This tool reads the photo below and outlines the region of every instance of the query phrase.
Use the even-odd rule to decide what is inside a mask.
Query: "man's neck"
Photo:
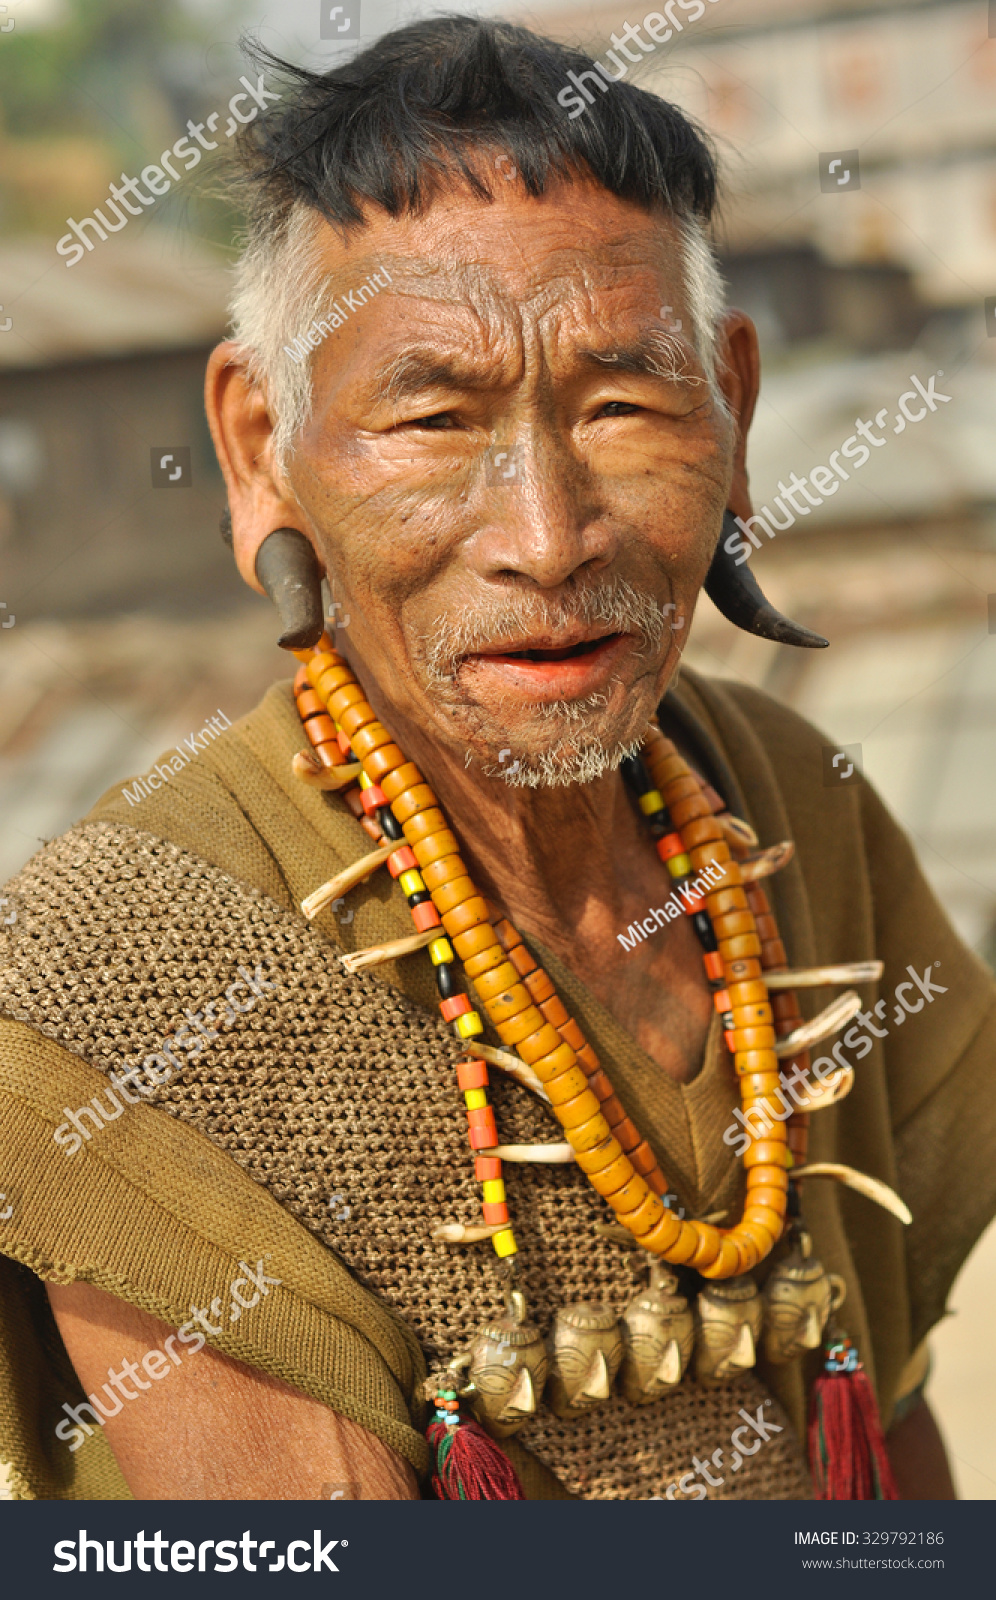
[[[500,908],[526,938],[531,936],[562,961],[672,1079],[688,1083],[699,1069],[712,1006],[703,981],[698,943],[686,916],[669,923],[635,948],[620,941],[632,923],[666,902],[672,885],[618,770],[588,784],[538,789],[512,787],[500,776],[487,776],[478,761],[469,763],[434,739],[391,704],[366,672],[360,677],[371,703],[408,758],[419,767],[460,843],[462,858],[477,889]]]
[[[475,885],[519,925],[553,949],[565,952],[580,940],[596,946],[614,940],[636,913],[643,914],[654,889],[646,874],[659,864],[637,809],[617,769],[589,783],[539,788],[516,787],[500,775],[487,776],[482,764],[444,746],[398,710],[367,676],[363,688],[408,758],[419,767],[461,844],[461,852]]]

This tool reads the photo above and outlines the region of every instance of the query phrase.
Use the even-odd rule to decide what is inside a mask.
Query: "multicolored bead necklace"
[[[729,1229],[681,1217],[651,1148],[626,1114],[590,1045],[512,925],[476,889],[433,791],[376,716],[348,665],[325,634],[312,650],[294,652],[303,664],[294,684],[298,709],[318,764],[341,780],[341,796],[381,849],[360,866],[357,882],[383,860],[405,893],[417,932],[425,938],[439,991],[441,1015],[463,1041],[484,1033],[484,1019],[455,981],[458,957],[496,1032],[538,1078],[579,1164],[624,1227],[643,1248],[670,1263],[690,1266],[707,1278],[723,1279],[747,1273],[769,1254],[785,1228],[790,1166],[805,1159],[808,1117],[803,1112],[773,1124],[769,1137],[752,1141],[742,1158],[747,1177],[743,1219]],[[795,1030],[802,1018],[791,990],[770,998],[763,974],[786,969],[786,958],[766,897],[756,882],[745,881],[731,847],[744,849],[743,832],[659,728],[651,723],[639,758],[624,763],[624,775],[634,792],[656,847],[702,945],[705,973],[738,1074],[743,1114],[769,1106],[780,1081],[776,1039]],[[500,1158],[490,1153],[499,1145],[485,1062],[474,1058],[457,1063],[457,1081],[464,1094],[486,1224],[495,1225],[492,1244],[500,1259],[516,1255]],[[691,887],[694,873],[710,867],[712,888],[699,894]],[[790,1060],[808,1067],[805,1051]]]

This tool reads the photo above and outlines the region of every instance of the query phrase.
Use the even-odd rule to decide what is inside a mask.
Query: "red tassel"
[[[845,1338],[826,1347],[826,1373],[814,1384],[809,1421],[810,1468],[818,1500],[895,1500],[899,1498],[888,1457],[875,1398],[866,1374],[850,1341]]]
[[[525,1495],[515,1470],[508,1458],[475,1421],[460,1421],[452,1411],[447,1420],[442,1420],[439,1411],[425,1433],[436,1454],[436,1470],[432,1479],[434,1492],[439,1500],[525,1500]]]

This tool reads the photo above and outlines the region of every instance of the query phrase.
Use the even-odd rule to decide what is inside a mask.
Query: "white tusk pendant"
[[[736,817],[729,813],[714,814],[713,820],[720,826],[728,843],[738,849],[749,849],[756,850],[759,846],[759,838],[751,826],[743,819]]]
[[[537,1074],[522,1060],[508,1051],[480,1044],[475,1041],[467,1044],[468,1054],[500,1069],[520,1084],[534,1093],[545,1103],[549,1103],[549,1098]]]
[[[791,860],[795,852],[794,841],[785,840],[754,855],[741,859],[738,863],[742,880],[746,882],[757,881],[778,872]]]
[[[301,910],[310,921],[324,906],[370,876],[400,846],[395,842],[391,841],[357,861],[306,897],[301,903]]]
[[[608,1399],[611,1391],[611,1375],[605,1355],[601,1349],[597,1349],[594,1353],[584,1376],[580,1390],[580,1395],[593,1401],[602,1401]]]
[[[566,1164],[575,1159],[575,1152],[569,1143],[506,1144],[480,1150],[478,1154],[484,1157],[491,1157],[515,1163]]]
[[[414,953],[422,949],[434,940],[439,934],[438,928],[433,928],[423,932],[410,935],[400,939],[383,944],[370,947],[364,950],[340,955],[339,959],[347,971],[351,974],[369,967]]]
[[[295,777],[310,787],[325,791],[334,791],[344,787],[358,778],[362,772],[362,763],[344,763],[331,768],[326,768],[314,759],[309,751],[300,751],[292,759],[292,771]]]
[[[880,1180],[859,1172],[843,1164],[825,1162],[792,1169],[791,1176],[793,1180],[810,1177],[829,1177],[838,1181],[881,1206],[906,1225],[910,1224],[914,1218],[908,1208],[892,1188]]]
[[[799,1110],[807,1112],[813,1112],[828,1108],[841,1101],[850,1093],[855,1081],[854,1067],[848,1066],[825,1077],[821,1088],[807,1095]]]
[[[847,990],[815,1017],[775,1043],[775,1053],[780,1058],[790,1057],[821,1042],[841,1029],[862,1007],[861,997],[853,990]]]
[[[478,1242],[491,1238],[502,1229],[507,1229],[510,1224],[506,1223],[465,1225],[456,1223],[442,1224],[433,1229],[431,1236],[434,1241],[450,1244],[462,1244]]]
[[[769,990],[777,990],[816,987],[841,983],[861,983],[877,981],[883,973],[884,963],[878,959],[863,962],[763,973],[764,981]]]

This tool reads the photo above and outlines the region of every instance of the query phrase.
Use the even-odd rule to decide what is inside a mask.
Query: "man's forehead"
[[[664,214],[652,215],[629,205],[621,217],[610,204],[584,216],[551,214],[549,208],[518,206],[509,216],[507,207],[468,201],[466,208],[437,218],[391,219],[388,226],[375,221],[345,244],[327,228],[322,251],[334,284],[347,290],[372,272],[386,272],[393,294],[467,310],[484,316],[514,307],[536,318],[559,306],[635,296],[682,277],[682,259],[674,221]]]

